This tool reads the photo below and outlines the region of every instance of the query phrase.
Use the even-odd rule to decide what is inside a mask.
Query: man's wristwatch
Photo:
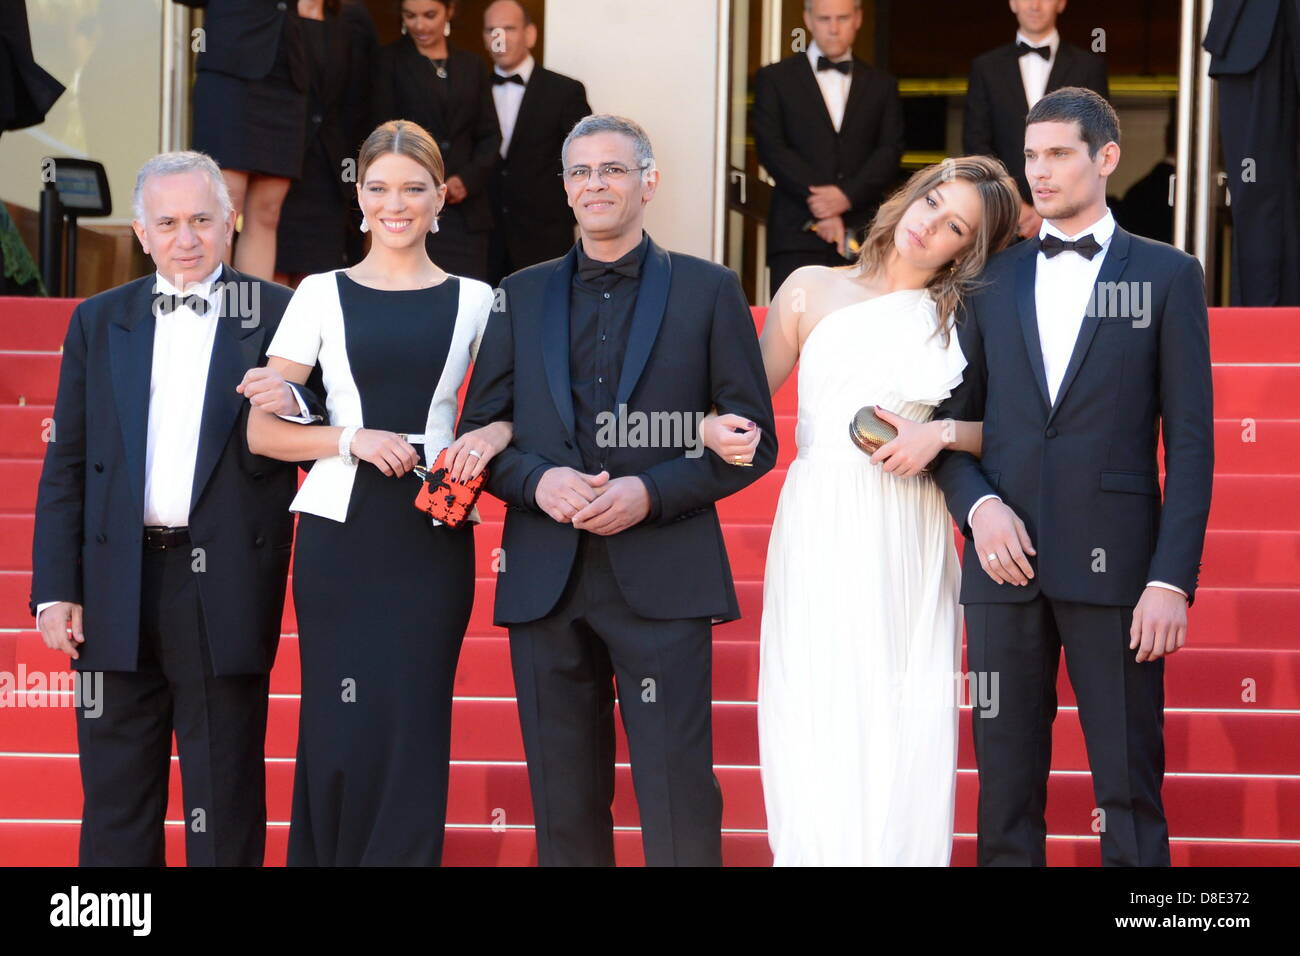
[[[356,459],[351,453],[351,445],[354,437],[359,430],[359,426],[347,426],[342,431],[339,438],[338,448],[340,457],[345,465],[352,466],[356,464]]]

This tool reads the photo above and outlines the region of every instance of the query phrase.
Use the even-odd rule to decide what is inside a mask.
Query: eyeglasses
[[[634,169],[639,171],[647,169],[651,164],[647,163],[631,168],[619,163],[604,163],[594,169],[600,181],[606,184],[620,181]],[[588,182],[593,171],[592,167],[580,165],[566,168],[559,174],[567,184],[578,184]]]

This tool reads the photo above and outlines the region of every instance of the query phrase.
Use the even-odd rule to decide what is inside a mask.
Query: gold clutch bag
[[[858,448],[868,455],[874,454],[881,446],[897,437],[898,433],[894,427],[877,416],[872,405],[860,408],[850,423],[850,438]],[[926,472],[930,470],[928,466],[921,471]]]
[[[876,415],[873,406],[863,406],[854,416],[850,424],[850,436],[855,445],[868,455],[872,454],[884,444],[897,437],[897,430]]]

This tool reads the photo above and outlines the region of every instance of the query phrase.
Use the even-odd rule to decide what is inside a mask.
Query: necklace
[[[429,58],[435,67],[437,76],[441,79],[448,79],[447,62],[447,58]]]

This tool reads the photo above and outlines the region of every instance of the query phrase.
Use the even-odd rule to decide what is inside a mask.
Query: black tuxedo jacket
[[[295,0],[175,0],[187,6],[206,9],[204,20],[205,48],[198,56],[196,68],[252,80],[261,79],[270,72],[275,61],[284,19],[291,5],[296,10]],[[295,63],[295,76],[305,80],[301,64]]]
[[[1009,43],[979,56],[972,63],[964,110],[963,151],[969,155],[990,155],[1000,159],[1017,182],[1022,197],[1027,203],[1032,201],[1024,169],[1025,120],[1029,110],[1019,66],[1019,57],[1015,43]],[[1059,45],[1045,88],[1046,93],[1068,86],[1086,87],[1108,98],[1108,80],[1104,59],[1063,41]]]
[[[686,457],[682,447],[611,447],[607,468],[612,478],[643,474],[652,479],[660,500],[660,515],[606,538],[610,560],[623,595],[634,612],[651,620],[708,617],[732,620],[740,616],[715,502],[755,481],[775,465],[776,448],[771,401],[751,313],[734,272],[694,256],[666,251],[649,242],[616,397],[629,414],[676,412],[693,416],[715,404],[719,410],[747,416],[764,430],[751,469],[728,464],[706,449],[697,457]],[[497,420],[514,420],[514,442],[490,462],[487,489],[507,504],[503,542],[505,560],[496,588],[495,624],[506,625],[536,620],[550,613],[567,585],[580,532],[547,516],[524,490],[530,472],[547,463],[584,470],[577,444],[569,367],[570,292],[577,257],[575,245],[564,257],[523,269],[503,280],[505,309],[491,314],[473,371],[458,434]]]
[[[481,59],[468,51],[450,46],[445,96],[429,59],[419,52],[408,35],[380,49],[371,97],[372,128],[394,118],[410,120],[425,128],[439,144],[447,176],[459,176],[467,187],[468,197],[458,205],[471,231],[487,231],[492,222],[487,186],[499,155],[501,136],[491,92],[489,73]]]
[[[1212,55],[1209,70],[1211,76],[1243,74],[1253,71],[1262,60],[1269,47],[1278,24],[1278,15],[1282,3],[1295,3],[1297,16],[1300,16],[1300,0],[1252,0],[1249,4],[1244,0],[1214,0],[1210,19],[1203,42],[1204,49]]]
[[[963,380],[934,417],[983,422],[982,458],[963,453],[940,453],[934,471],[955,520],[969,540],[968,511],[983,494],[997,494],[1024,522],[1038,555],[1029,557],[1036,575],[1026,588],[997,584],[985,573],[968,539],[963,555],[962,603],[1024,602],[1041,593],[1050,598],[1099,605],[1134,606],[1149,580],[1174,584],[1194,599],[1210,503],[1213,465],[1213,412],[1207,313],[1199,261],[1172,247],[1116,229],[1099,274],[1096,315],[1085,317],[1054,406],[1049,407],[1035,305],[1035,275],[1039,240],[1022,242],[992,259],[983,277],[988,285],[971,297],[959,324],[959,340],[968,363]],[[1138,283],[1149,308],[1144,325],[1110,304],[1104,283]],[[1162,507],[1157,465],[1157,435],[1163,430],[1166,478]]]
[[[574,243],[574,215],[568,204],[560,175],[562,142],[577,122],[591,112],[582,82],[535,65],[525,90],[507,154],[497,162],[490,192],[497,223],[502,227],[511,263],[532,264],[563,255]]]
[[[826,251],[827,243],[802,227],[812,217],[806,202],[812,185],[838,185],[854,205],[842,218],[850,232],[864,228],[895,179],[903,149],[902,108],[893,76],[854,58],[849,94],[840,130],[836,133],[807,55],[798,54],[759,69],[755,77],[755,96],[752,120],[759,160],[776,181],[768,223],[767,247],[769,252]]]
[[[145,464],[155,322],[152,310],[153,274],[86,299],[74,311],[64,344],[54,417],[56,438],[48,444],[38,490],[34,533],[31,611],[46,601],[71,601],[83,604],[85,641],[73,666],[86,670],[134,671],[137,667],[142,573]],[[245,438],[248,403],[235,389],[248,369],[266,364],[266,353],[292,292],[283,286],[243,275],[225,266],[221,279],[235,285],[260,283],[260,307],[250,319],[231,306],[219,319],[208,374],[190,510],[191,547],[202,549],[203,572],[196,572],[215,675],[269,672],[277,649],[293,530],[293,515],[287,510],[297,488],[297,466],[251,454]],[[325,414],[316,397],[302,390],[313,413]]]

